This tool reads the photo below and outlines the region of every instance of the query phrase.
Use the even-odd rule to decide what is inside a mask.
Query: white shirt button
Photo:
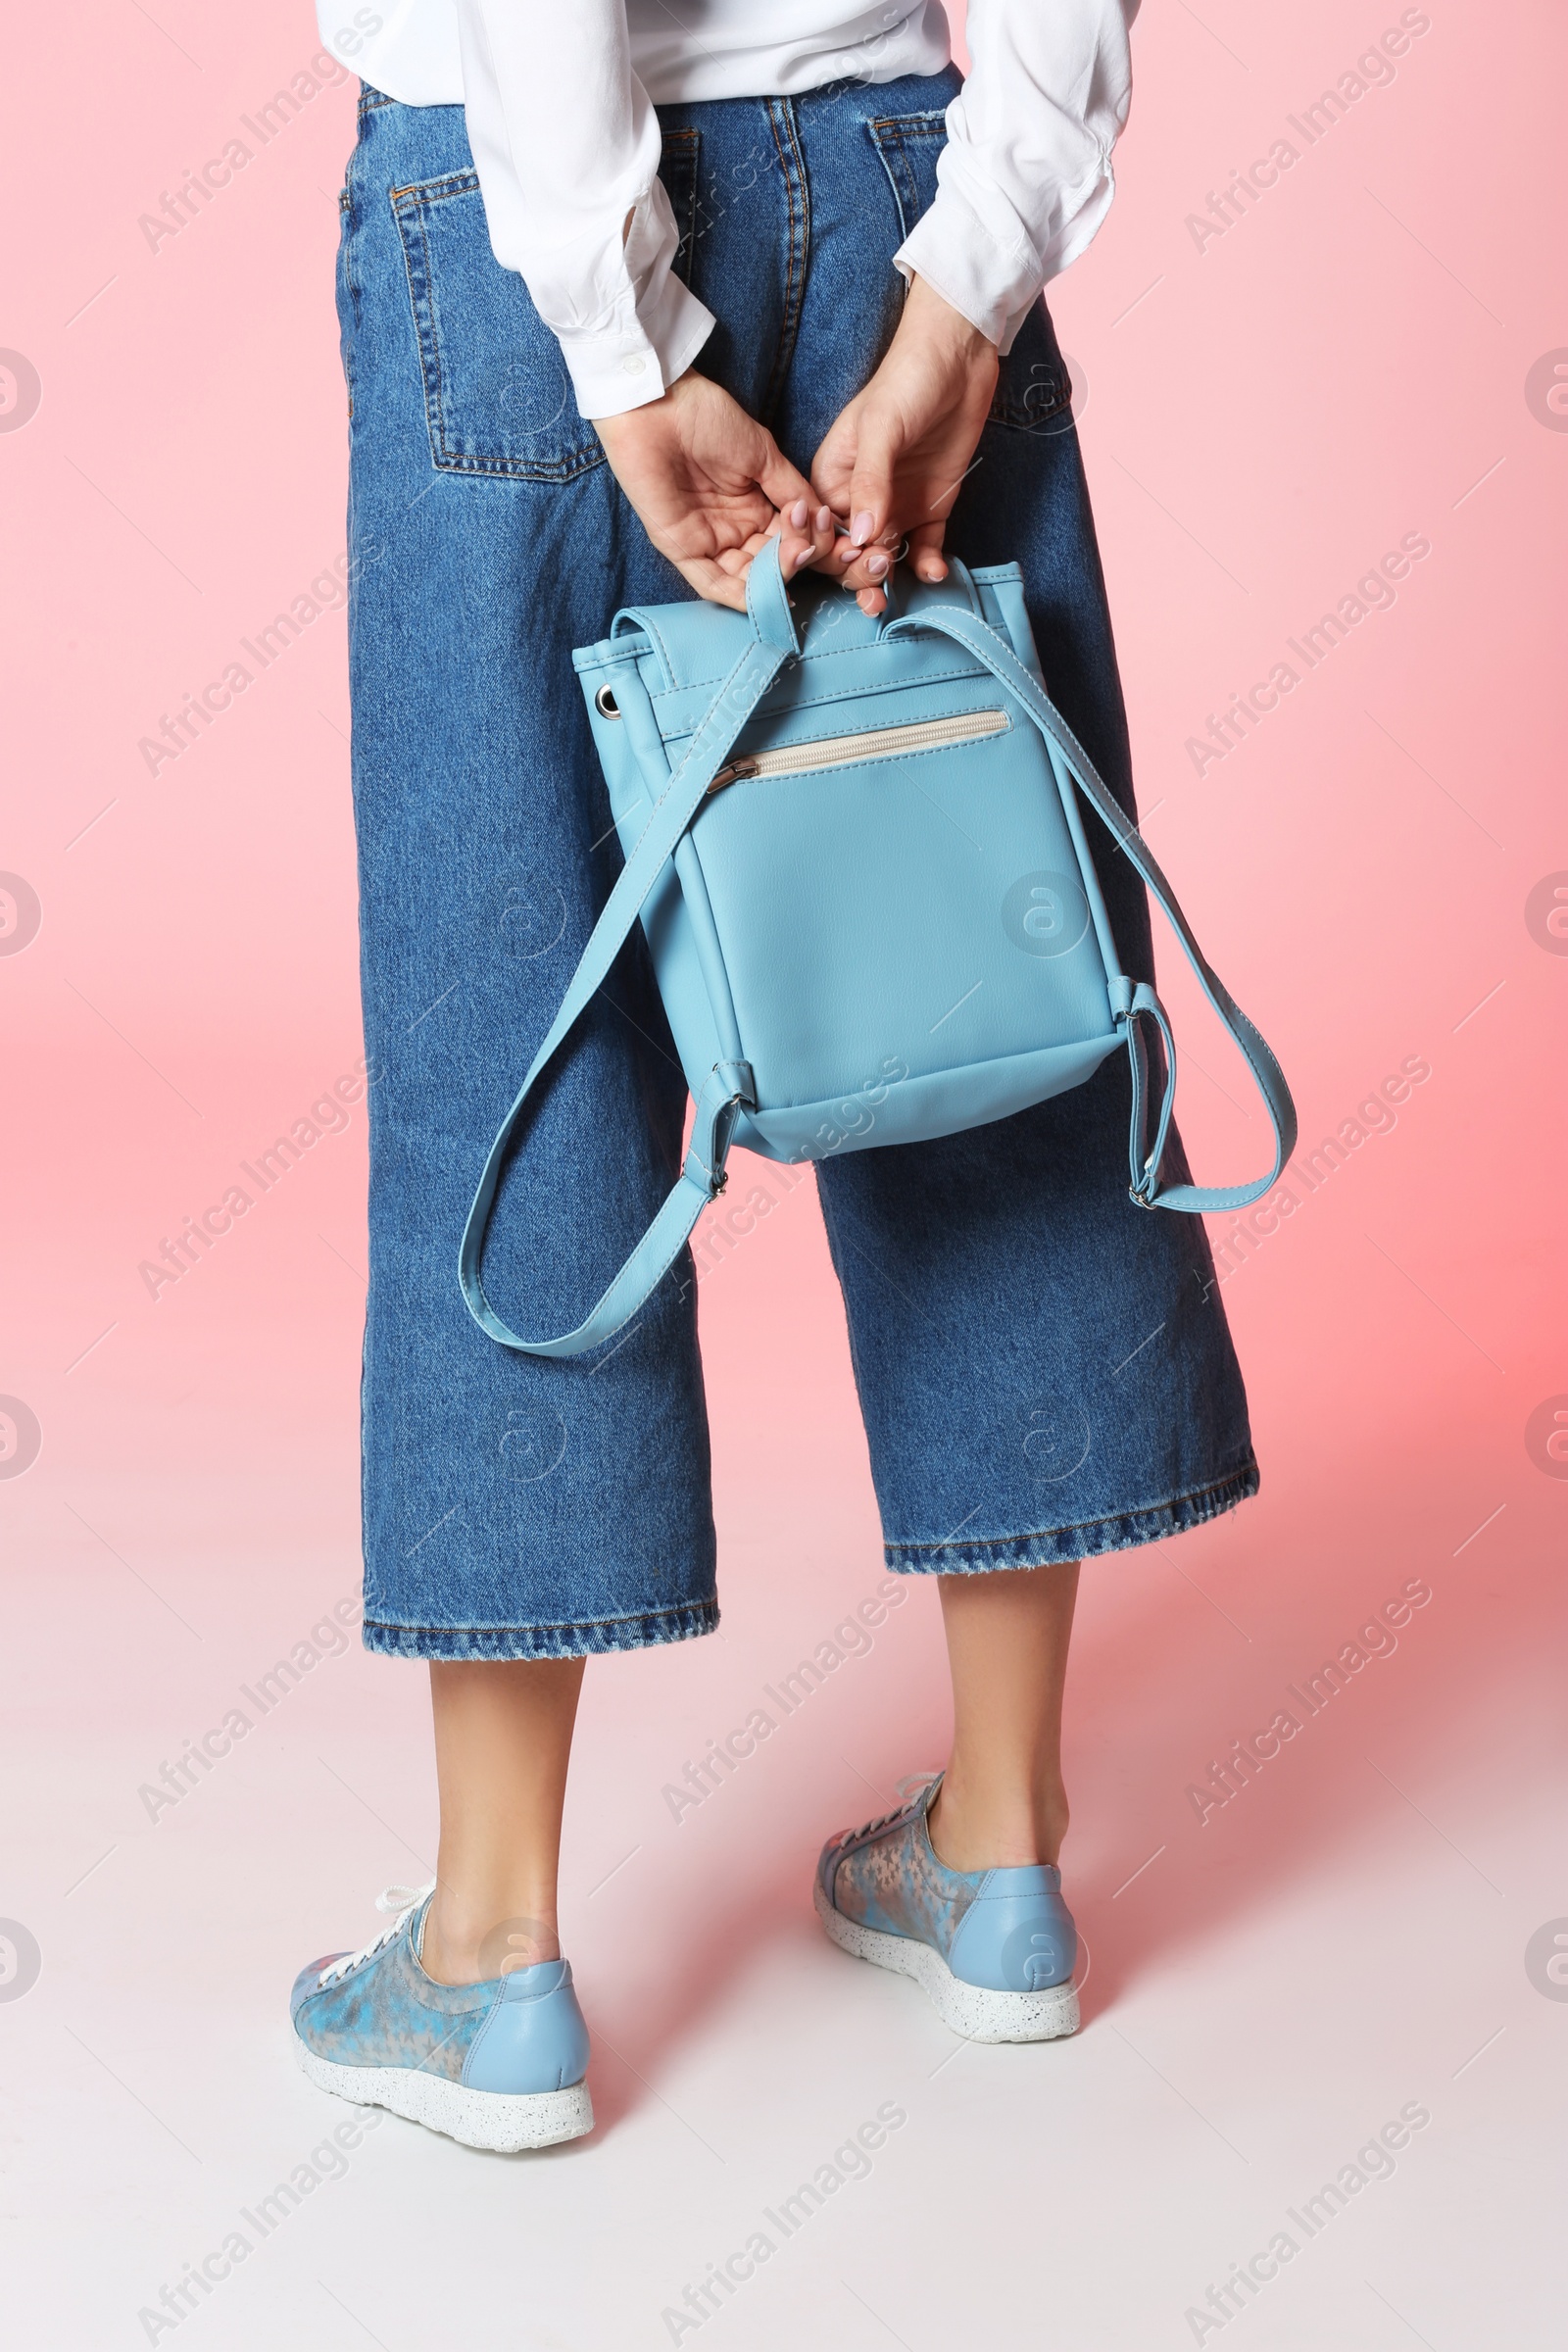
[[[645,368],[645,362],[642,356],[633,354],[625,357],[621,363],[622,370],[631,375],[641,374]]]

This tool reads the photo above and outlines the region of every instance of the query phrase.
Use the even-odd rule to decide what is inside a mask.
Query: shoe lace
[[[434,1880],[418,1888],[394,1884],[375,1898],[375,1909],[384,1914],[395,1914],[387,1928],[359,1950],[342,1956],[321,1971],[318,1979],[318,1990],[340,1982],[356,1969],[378,1954],[394,1941],[401,1933],[410,1915],[434,1889]]]
[[[838,1848],[855,1839],[872,1836],[906,1816],[913,1804],[944,1776],[938,1769],[906,1776],[895,1784],[900,1801],[892,1810],[866,1824],[846,1830],[834,1843]]]

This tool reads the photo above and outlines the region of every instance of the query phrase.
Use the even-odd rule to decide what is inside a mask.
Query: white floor
[[[434,1824],[422,1670],[337,1647],[330,1612],[358,1584],[352,1542],[354,1313],[279,1381],[276,1337],[217,1326],[209,1353],[233,1393],[213,1402],[194,1335],[115,1407],[105,1390],[92,1448],[47,1456],[10,1491],[0,1913],[36,1938],[41,1971],[0,1981],[0,2220],[7,2342],[32,2352],[106,2352],[142,2343],[329,2352],[502,2344],[525,2352],[627,2352],[668,2344],[947,2352],[955,2343],[1140,2352],[1218,2340],[1279,2352],[1555,2352],[1562,2341],[1562,2122],[1568,2005],[1526,1947],[1568,1909],[1560,1743],[1561,1489],[1530,1467],[1511,1425],[1467,1434],[1425,1391],[1341,1425],[1309,1351],[1261,1397],[1265,1494],[1228,1522],[1086,1571],[1070,1698],[1068,1886],[1087,1943],[1083,2033],[1069,2043],[1003,2050],[955,2042],[917,1990],[829,1947],[810,1914],[810,1866],[824,1835],[884,1808],[898,1776],[941,1759],[945,1726],[936,1595],[921,1587],[706,1801],[675,1816],[665,1790],[881,1579],[874,1516],[819,1237],[809,1213],[704,1288],[726,1623],[718,1638],[590,1666],[567,1826],[564,1927],[594,2036],[595,2134],[542,2156],[485,2157],[389,2118],[347,2150],[330,2135],[354,2116],[304,2083],[289,2059],[284,1995],[303,1961],[374,1933],[373,1893],[428,1875]],[[1187,1790],[1412,1578],[1432,1596],[1229,1804],[1200,1823]],[[155,1819],[138,1791],[237,1702],[257,1718],[230,1754]],[[319,1662],[264,1716],[241,1693],[315,1627]],[[864,2162],[851,2143],[880,2117],[884,2135]]]
[[[1415,1677],[1431,1700],[1455,1655],[1433,1599],[1431,1656],[1343,1696],[1242,1796],[1200,1830],[1176,1782],[1183,1690],[1203,1704],[1196,1600],[1152,1557],[1130,1571],[1171,1635],[1117,1698],[1114,1637],[1091,1593],[1084,1624],[1086,1705],[1106,1708],[1079,1744],[1080,1831],[1069,1876],[1089,1944],[1083,2034],[1068,2044],[1003,2050],[955,2043],[914,1987],[852,1962],[821,1940],[808,1908],[809,1860],[821,1834],[875,1809],[892,1777],[936,1750],[901,1729],[912,1681],[934,1730],[933,1625],[921,1594],[701,1808],[673,1822],[659,1789],[834,1617],[826,1577],[712,1642],[596,1668],[586,1708],[567,1896],[574,1958],[595,2036],[593,2138],[543,2157],[478,2156],[390,2118],[346,2155],[327,2136],[346,2115],[296,2077],[287,2053],[282,1995],[304,1958],[373,1931],[369,1897],[382,1882],[423,1876],[432,1825],[418,1670],[330,1656],[199,1786],[137,1832],[133,1792],[171,1751],[172,1684],[185,1667],[175,1623],[81,1714],[67,1712],[68,1656],[46,1589],[18,1637],[35,1661],[12,1790],[8,1891],[44,1952],[37,1984],[0,2008],[11,2341],[37,2351],[182,2338],[223,2347],[507,2344],[586,2352],[707,2338],[751,2347],[1013,2341],[1099,2349],[1237,2338],[1275,2348],[1539,2346],[1560,2343],[1561,2081],[1568,2014],[1526,1978],[1527,1934],[1565,1909],[1560,1805],[1540,1798],[1544,1682],[1514,1663],[1513,1706],[1502,1706],[1474,1654],[1454,1742],[1415,1728]],[[272,1578],[263,1612],[204,1596],[210,1716],[332,1597],[318,1574]],[[1400,2115],[1423,2121],[1308,2237],[1301,2207]],[[176,2326],[142,2315],[237,2230],[250,2250]],[[1207,2293],[1285,2230],[1295,2256],[1220,2327]],[[762,2231],[771,2247],[717,2309],[697,2321],[686,2292]],[[74,1605],[124,1630],[154,1603],[111,1566]],[[257,2205],[306,2165],[301,2202]],[[849,2145],[878,2116],[890,2128],[868,2159]],[[182,1612],[203,1608],[195,1580],[165,1591]]]

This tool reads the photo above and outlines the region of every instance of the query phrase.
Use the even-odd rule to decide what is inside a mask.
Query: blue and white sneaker
[[[1077,1953],[1076,1928],[1060,1893],[1060,1871],[1045,1864],[961,1873],[943,1865],[931,1843],[926,1817],[943,1776],[923,1778],[898,1810],[830,1840],[821,1853],[814,1890],[816,1910],[828,1936],[854,1956],[911,1977],[924,1987],[946,2024],[966,2038],[989,2043],[1043,2040],[1074,2033],[1080,2023],[1077,1994],[1072,1981]]]
[[[303,1970],[292,1988],[291,2009],[296,2054],[302,2070],[317,2086],[355,2103],[379,2105],[473,2147],[508,2152],[550,2145],[589,2132],[594,2120],[586,2077],[590,2040],[564,1959],[520,1968],[488,1983],[449,1987],[429,1978],[419,1963],[423,1927],[432,1886],[388,1888],[376,1908],[396,1915],[384,1933],[359,1952],[326,1956]]]

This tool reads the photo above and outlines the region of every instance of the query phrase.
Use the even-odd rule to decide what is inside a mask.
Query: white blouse
[[[559,337],[583,416],[612,416],[656,398],[701,351],[713,318],[670,270],[678,234],[658,172],[662,149],[657,104],[799,93],[844,78],[877,83],[940,71],[950,57],[947,16],[936,0],[684,0],[679,17],[660,0],[317,0],[322,42],[381,93],[412,105],[463,104],[497,260],[521,273],[540,316]],[[967,0],[970,76],[949,109],[935,201],[894,259],[906,277],[917,272],[1004,352],[1043,285],[1087,247],[1112,200],[1111,148],[1127,118],[1131,84],[1128,31],[1140,0]]]

